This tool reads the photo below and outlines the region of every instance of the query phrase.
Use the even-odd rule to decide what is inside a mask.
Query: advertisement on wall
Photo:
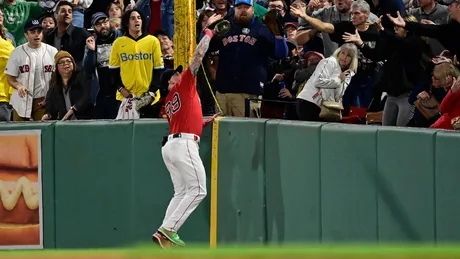
[[[42,197],[41,160],[41,143],[40,130],[15,130],[13,131],[0,131],[0,250],[5,249],[43,249],[43,220]]]

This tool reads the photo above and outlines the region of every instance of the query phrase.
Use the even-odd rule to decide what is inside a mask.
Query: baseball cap
[[[168,36],[163,30],[159,29],[160,30],[156,30],[153,34],[153,36],[158,37],[160,35]]]
[[[101,12],[96,12],[96,13],[92,15],[91,22],[92,26],[93,26],[101,19],[107,19],[108,17],[105,13]]]
[[[253,2],[255,1],[252,0],[236,0],[235,2],[235,6],[242,5],[240,4],[244,4],[248,5],[253,6]]]
[[[180,65],[175,69],[168,69],[163,72],[160,78],[160,87],[163,89],[167,89],[169,84],[168,82],[175,73],[182,73],[183,69],[182,65]]]
[[[314,51],[309,51],[305,53],[304,56],[304,57],[307,61],[309,57],[312,56],[316,56],[320,58],[320,59],[324,59],[325,58],[324,55],[318,52]]]
[[[69,2],[64,0],[65,1],[59,1],[56,5],[54,9],[54,11],[55,11],[61,7],[62,6],[66,5],[71,7],[74,8],[74,7],[73,3]]]
[[[288,22],[284,24],[284,28],[289,27],[287,26],[292,26],[296,28],[297,30],[298,26],[297,23],[292,22]]]
[[[42,26],[39,20],[35,19],[33,20],[31,20],[26,23],[24,27],[24,31],[26,32],[30,30],[32,30],[38,28],[42,28]]]

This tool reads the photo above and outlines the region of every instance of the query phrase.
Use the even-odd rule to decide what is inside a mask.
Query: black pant
[[[320,107],[313,103],[302,99],[297,99],[297,112],[299,119],[299,120],[306,121],[320,121],[319,116],[321,109]]]
[[[115,119],[117,115],[119,107],[121,103],[117,101],[115,95],[111,96],[98,96],[97,98],[96,105],[94,111],[94,118],[97,119]]]

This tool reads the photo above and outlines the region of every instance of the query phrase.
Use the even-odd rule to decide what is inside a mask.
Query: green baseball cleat
[[[185,242],[181,240],[179,236],[176,232],[172,231],[169,231],[162,227],[161,226],[158,230],[161,234],[169,240],[169,241],[178,246],[183,247],[185,246]]]

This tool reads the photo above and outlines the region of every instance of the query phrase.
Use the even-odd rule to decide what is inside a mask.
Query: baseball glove
[[[263,22],[275,36],[284,36],[285,32],[284,31],[282,17],[277,10],[271,10],[264,15],[262,19]]]
[[[138,111],[142,108],[152,103],[155,97],[155,94],[152,92],[146,92],[139,97],[135,97],[134,100],[136,103],[136,110],[138,110]]]
[[[213,30],[215,35],[218,36],[222,36],[226,34],[230,29],[231,27],[229,21],[225,20],[219,20],[208,26],[209,29]]]

